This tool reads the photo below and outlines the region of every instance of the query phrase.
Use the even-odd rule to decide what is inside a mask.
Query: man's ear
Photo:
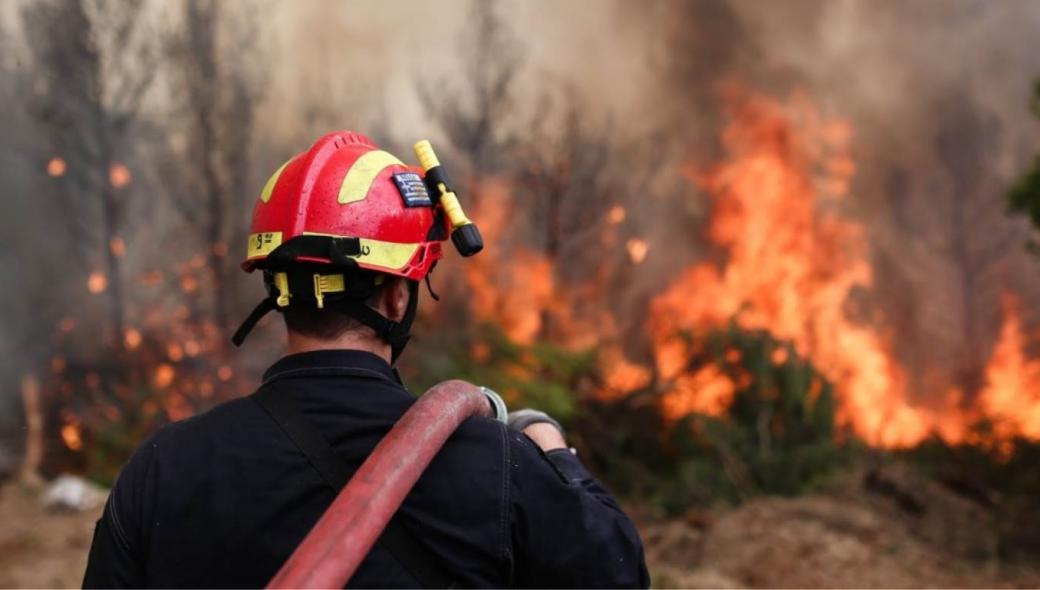
[[[383,290],[382,303],[386,317],[392,321],[399,322],[404,318],[408,306],[410,294],[406,280],[398,277],[389,280]]]

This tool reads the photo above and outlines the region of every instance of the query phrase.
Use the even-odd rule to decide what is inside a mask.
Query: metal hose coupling
[[[480,386],[479,389],[487,398],[491,405],[494,411],[494,417],[496,420],[505,424],[508,420],[508,410],[502,397],[496,392],[484,386]]]

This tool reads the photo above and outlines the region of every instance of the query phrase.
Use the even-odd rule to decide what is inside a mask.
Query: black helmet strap
[[[409,299],[404,315],[399,322],[387,318],[368,305],[361,299],[346,296],[338,297],[329,296],[326,307],[336,310],[349,316],[370,328],[382,339],[391,345],[391,364],[395,363],[411,337],[410,331],[417,313],[419,290],[417,281],[408,281]],[[278,293],[270,292],[268,296],[257,305],[232,336],[232,342],[239,347],[262,318],[269,312],[282,310],[277,303]],[[305,299],[297,304],[315,304]],[[309,278],[312,273],[305,273]],[[290,271],[290,275],[298,274]]]

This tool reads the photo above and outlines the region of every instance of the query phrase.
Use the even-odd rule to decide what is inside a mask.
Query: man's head
[[[353,348],[362,347],[369,350],[380,348],[389,350],[389,344],[379,337],[372,328],[334,306],[319,308],[315,305],[291,305],[282,311],[289,338],[290,351],[305,349],[344,348],[347,343]],[[412,291],[406,279],[388,276],[370,295],[361,302],[389,320],[400,323],[404,320],[407,313]]]
[[[407,165],[360,134],[345,131],[326,134],[308,150],[291,158],[270,177],[255,204],[244,271],[263,270],[268,295],[232,338],[238,345],[264,314],[275,309],[284,313],[291,343],[305,342],[308,347],[344,345],[346,341],[391,349],[394,359],[406,343],[417,300],[417,282],[426,277],[442,254],[441,242],[449,236],[448,220],[438,202],[431,198],[422,169]]]
[[[272,309],[284,312],[291,341],[306,341],[309,346],[335,346],[350,342],[380,341],[390,349],[394,360],[407,341],[418,298],[418,282],[426,278],[442,255],[441,243],[449,237],[465,257],[477,253],[483,245],[477,228],[466,218],[447,177],[428,142],[416,143],[416,153],[424,167],[408,166],[363,135],[345,131],[326,134],[308,150],[291,158],[269,178],[255,205],[246,258],[241,267],[248,272],[263,270],[268,295],[237,331],[232,340],[239,345],[259,319]]]

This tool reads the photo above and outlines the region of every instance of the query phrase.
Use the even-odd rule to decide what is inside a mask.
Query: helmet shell
[[[360,239],[361,253],[354,257],[361,268],[417,280],[424,278],[442,254],[441,242],[447,235],[447,221],[436,212],[421,182],[423,170],[406,164],[382,149],[366,136],[349,131],[338,131],[323,136],[308,150],[293,157],[270,177],[255,203],[246,258],[241,267],[250,272],[263,262],[271,251],[292,238],[307,234]],[[301,256],[299,262],[332,263],[328,258]]]

